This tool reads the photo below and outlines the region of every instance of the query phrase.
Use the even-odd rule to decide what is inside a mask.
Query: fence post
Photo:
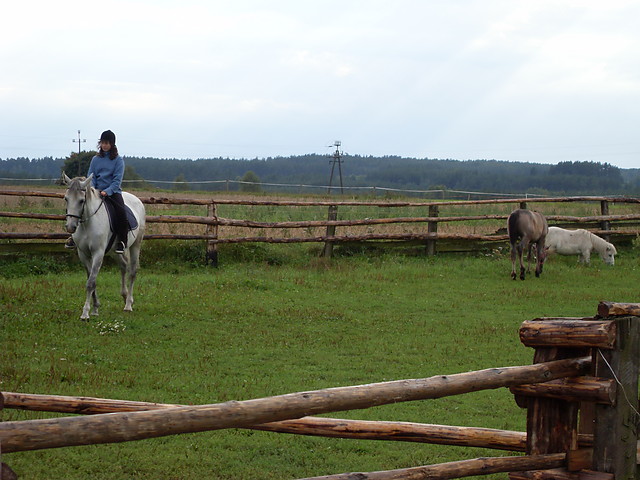
[[[321,257],[332,257],[333,243],[327,240],[321,253]],[[333,221],[337,220],[337,205],[330,205],[328,209],[328,220]],[[336,228],[335,225],[328,225],[326,231],[326,236],[329,237],[335,236],[335,232]]]
[[[207,244],[207,253],[206,255],[208,264],[214,267],[218,267],[218,253],[217,242],[208,239]],[[217,215],[217,206],[213,201],[207,205],[207,217],[216,219]],[[216,240],[218,237],[218,223],[214,224],[216,225],[208,224],[206,228],[206,235],[212,235]]]
[[[607,200],[603,200],[599,203],[601,203],[601,215],[606,216],[604,215],[609,215],[609,203]],[[610,223],[608,220],[604,220],[600,222],[600,229],[605,230],[610,230]],[[603,238],[607,241],[609,241],[609,235],[603,235]]]
[[[426,255],[431,256],[436,254],[436,239],[428,239],[426,242]],[[437,233],[438,221],[429,221],[427,226],[428,228],[428,233]],[[438,217],[439,213],[438,205],[429,205],[429,217]]]
[[[639,415],[638,410],[638,383],[640,347],[640,319],[636,316],[623,316],[616,319],[616,327],[615,349],[611,350],[598,349],[594,350],[595,376],[615,380],[618,384],[613,405],[596,405],[595,411],[593,465],[593,470],[614,473],[616,479],[625,479],[640,478],[636,460]]]

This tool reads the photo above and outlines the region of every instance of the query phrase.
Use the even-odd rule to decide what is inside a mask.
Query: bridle
[[[82,209],[79,215],[68,213],[68,210],[65,211],[65,217],[70,217],[78,219],[79,223],[83,223],[96,214],[102,206],[104,202],[104,198],[100,197],[100,203],[96,210],[85,218],[84,218],[84,212],[86,204],[87,204],[86,199],[87,189],[85,189],[85,201],[82,206]]]

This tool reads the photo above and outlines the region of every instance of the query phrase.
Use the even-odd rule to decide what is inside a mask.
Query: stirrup
[[[116,244],[115,251],[115,253],[119,254],[123,254],[126,247],[122,241],[118,241]]]

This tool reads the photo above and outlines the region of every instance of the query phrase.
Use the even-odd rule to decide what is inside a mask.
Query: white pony
[[[558,227],[550,227],[547,235],[545,244],[549,254],[556,253],[563,255],[580,255],[579,260],[586,264],[589,264],[592,250],[597,251],[604,262],[609,265],[614,265],[615,261],[614,257],[617,252],[615,246],[596,235],[584,229],[568,230]]]
[[[91,186],[92,174],[88,178],[78,177],[71,179],[63,172],[63,183],[69,187],[65,193],[66,211],[66,221],[65,228],[68,233],[72,233],[80,259],[84,265],[87,273],[86,298],[81,317],[84,320],[88,319],[92,300],[93,304],[92,315],[98,315],[99,302],[96,290],[96,280],[102,264],[104,256],[113,246],[111,228],[105,203],[96,189]],[[137,228],[129,232],[128,246],[122,255],[117,255],[121,271],[121,294],[125,302],[124,311],[131,311],[133,303],[133,287],[137,272],[140,250],[145,228],[145,208],[141,201],[132,194],[122,192],[124,202],[132,211],[137,223]],[[129,280],[127,285],[126,279],[127,275]]]

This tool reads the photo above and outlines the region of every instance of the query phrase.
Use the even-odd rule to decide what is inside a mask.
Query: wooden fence
[[[640,305],[600,302],[597,316],[586,318],[542,318],[524,322],[520,329],[521,342],[535,349],[534,365],[497,368],[457,374],[289,394],[266,398],[207,405],[191,406],[3,392],[0,396],[0,407],[53,412],[91,414],[87,416],[0,422],[0,454],[50,448],[130,441],[175,434],[230,428],[245,428],[287,433],[347,438],[406,441],[492,448],[526,453],[521,456],[482,458],[388,471],[331,475],[313,478],[334,480],[361,479],[417,479],[450,478],[508,472],[511,480],[538,479],[608,480],[638,478],[638,379],[640,356]],[[508,386],[515,395],[517,404],[527,410],[527,433],[489,429],[390,422],[376,422],[313,417],[308,415],[364,408],[396,402],[431,399]],[[2,463],[1,479],[18,478],[6,463]]]
[[[218,260],[218,245],[237,243],[290,243],[313,242],[325,244],[321,255],[331,257],[333,245],[341,243],[382,241],[421,244],[427,254],[432,255],[439,251],[465,251],[506,242],[506,220],[511,209],[541,204],[576,202],[599,204],[599,215],[571,216],[544,213],[552,225],[587,228],[613,242],[628,240],[640,234],[640,211],[635,211],[640,202],[640,198],[590,197],[567,197],[454,201],[409,202],[387,201],[292,201],[192,198],[140,197],[144,204],[151,205],[194,205],[206,208],[206,215],[147,215],[147,223],[199,225],[205,228],[199,233],[146,234],[145,239],[205,240],[207,244],[207,259],[215,265]],[[273,207],[327,207],[327,219],[300,221],[265,222],[248,219],[232,219],[219,216],[218,211],[221,205],[235,205]],[[378,218],[339,220],[339,211],[361,206],[390,209],[405,207],[429,213],[425,216]],[[325,229],[322,234],[268,236],[263,234],[251,236],[223,236],[220,228],[231,227],[244,230],[277,231],[309,231],[320,228]],[[0,239],[40,239],[49,240],[66,239],[68,235],[62,232],[14,232],[0,231]],[[509,207],[509,211],[474,215],[442,215],[441,210],[465,206],[488,206]],[[479,233],[446,232],[446,227],[462,222],[485,226],[488,221],[498,221],[502,227]],[[44,221],[63,221],[65,215],[27,212],[0,211],[0,217],[34,219]],[[0,189],[0,196],[63,198],[62,191],[37,192]],[[372,228],[400,224],[413,230],[399,233],[377,232]],[[614,205],[632,205],[634,213],[611,214],[609,208]],[[338,233],[337,229],[358,228],[366,227],[369,231],[362,233]]]

